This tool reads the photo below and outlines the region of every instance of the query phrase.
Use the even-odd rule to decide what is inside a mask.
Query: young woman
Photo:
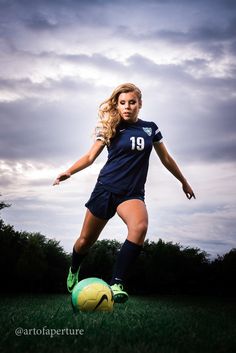
[[[78,274],[81,263],[91,247],[98,238],[106,223],[117,213],[127,227],[128,235],[118,255],[110,285],[114,295],[114,302],[123,303],[128,299],[128,295],[123,288],[123,283],[130,266],[136,259],[141,251],[147,230],[148,222],[148,216],[144,200],[144,188],[148,171],[149,157],[153,147],[165,167],[181,182],[183,190],[188,199],[195,198],[193,191],[174,160],[168,152],[162,140],[162,135],[157,126],[154,122],[144,121],[138,118],[139,111],[142,105],[142,97],[140,89],[131,83],[126,83],[117,87],[109,98],[100,105],[99,115],[100,121],[96,131],[96,140],[89,151],[66,171],[58,176],[53,185],[56,185],[92,164],[106,146],[108,150],[108,158],[98,177],[97,182],[89,200],[85,205],[87,210],[81,232],[73,247],[72,261],[67,280],[68,291],[72,292],[73,288],[78,281]]]

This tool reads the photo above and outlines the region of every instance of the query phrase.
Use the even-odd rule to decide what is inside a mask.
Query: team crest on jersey
[[[152,134],[152,128],[144,127],[143,128],[144,132],[146,132],[148,136],[151,136]]]

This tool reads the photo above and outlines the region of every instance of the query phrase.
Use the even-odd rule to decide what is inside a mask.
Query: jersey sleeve
[[[154,126],[154,132],[153,139],[153,143],[159,143],[163,142],[163,138],[162,134],[159,129],[157,125],[154,123],[153,122]]]

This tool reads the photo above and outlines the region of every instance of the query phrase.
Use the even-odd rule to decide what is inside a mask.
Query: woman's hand
[[[71,174],[70,172],[64,172],[60,174],[59,175],[55,180],[53,184],[53,186],[55,185],[59,185],[60,182],[65,180],[69,178],[70,178]]]
[[[182,185],[183,190],[189,200],[190,199],[193,197],[195,199],[196,199],[195,195],[190,185],[186,182],[185,181]]]
[[[70,167],[67,171],[60,174],[59,175],[54,182],[53,185],[58,185],[60,182],[65,180],[69,178],[76,173],[86,168],[92,164],[102,151],[104,149],[105,145],[103,141],[99,140],[97,140],[93,145],[90,150]]]

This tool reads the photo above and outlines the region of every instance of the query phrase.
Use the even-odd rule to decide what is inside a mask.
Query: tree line
[[[126,288],[132,294],[152,295],[159,294],[229,295],[233,297],[236,293],[234,282],[236,277],[236,249],[233,249],[224,255],[210,261],[207,253],[198,248],[186,247],[159,239],[157,242],[146,240],[140,256],[131,269],[126,280]],[[13,226],[6,224],[0,217],[0,276],[2,284],[2,291],[14,294],[23,292],[28,293],[66,293],[66,279],[71,259],[71,254],[66,253],[58,241],[54,239],[47,239],[43,234],[16,231]],[[109,283],[116,256],[120,249],[122,244],[115,240],[98,240],[90,250],[81,267],[80,274],[80,279],[88,277],[100,277]],[[4,202],[0,202],[0,210],[9,206]]]

